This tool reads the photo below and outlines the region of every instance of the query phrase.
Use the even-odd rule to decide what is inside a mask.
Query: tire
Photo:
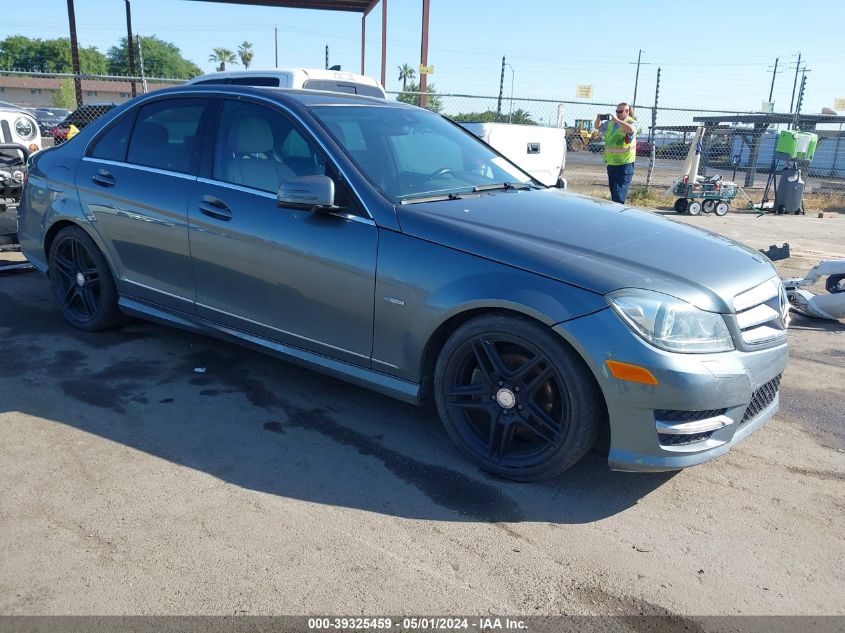
[[[723,201],[719,201],[715,206],[714,211],[716,215],[720,217],[724,216],[728,213],[729,209],[729,204]]]
[[[674,204],[674,210],[678,213],[685,213],[687,209],[687,200],[684,198],[677,198]]]
[[[701,203],[697,201],[690,201],[687,207],[687,212],[691,215],[699,215],[701,211],[702,207]]]
[[[706,213],[710,214],[714,211],[716,204],[716,200],[708,199],[703,202],[702,206],[702,210]]]
[[[571,145],[570,150],[576,152],[585,150],[585,145],[584,141],[580,137],[576,137],[571,141]]]
[[[517,481],[533,481],[558,476],[580,460],[595,444],[606,415],[603,397],[589,369],[575,351],[547,327],[525,318],[491,314],[470,320],[455,331],[442,348],[435,367],[434,388],[438,412],[449,435],[467,457],[484,469],[498,476]]]
[[[71,226],[61,230],[52,243],[49,256],[49,278],[54,297],[64,317],[70,325],[85,331],[105,330],[117,325],[124,319],[118,308],[118,294],[112,273],[104,257],[91,237],[81,227]]]

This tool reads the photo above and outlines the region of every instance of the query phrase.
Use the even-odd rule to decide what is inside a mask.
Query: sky
[[[775,58],[779,60],[773,96],[776,111],[789,111],[798,51],[809,68],[803,112],[819,112],[845,96],[845,43],[842,26],[845,21],[845,3],[839,1],[795,0],[682,2],[663,0],[599,4],[558,0],[430,0],[429,64],[436,68],[429,80],[439,92],[497,96],[503,55],[510,65],[505,74],[505,97],[512,91],[517,97],[576,100],[576,84],[593,85],[593,102],[632,101],[638,50],[643,49],[637,102],[653,104],[657,67],[661,67],[660,102],[662,106],[757,111],[768,98]],[[330,63],[358,73],[360,69],[361,16],[355,13],[233,5],[193,0],[132,0],[133,31],[145,35],[155,35],[178,46],[186,57],[208,72],[215,70],[208,58],[213,47],[236,48],[244,39],[254,44],[253,69],[274,67],[274,27],[278,28],[279,66],[323,68],[326,44],[330,50]],[[397,65],[419,66],[422,0],[388,0],[387,91],[400,89]],[[5,2],[1,10],[0,39],[16,34],[44,38],[68,36],[67,0],[38,0],[34,3]],[[104,52],[126,33],[124,0],[75,0],[79,45],[94,46]],[[381,4],[367,18],[365,74],[380,77]]]

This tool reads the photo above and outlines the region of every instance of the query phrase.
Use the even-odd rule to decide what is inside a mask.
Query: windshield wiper
[[[519,190],[531,188],[535,188],[533,184],[527,183],[517,183],[503,182],[505,183],[500,183],[485,185],[478,185],[473,188],[473,192],[478,192],[494,190]]]
[[[441,194],[424,196],[412,198],[406,198],[400,201],[400,204],[412,204],[428,202],[432,202],[452,200],[460,200],[462,196],[452,193],[447,194]]]

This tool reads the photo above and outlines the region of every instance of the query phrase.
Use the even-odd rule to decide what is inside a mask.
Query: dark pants
[[[607,169],[609,185],[612,200],[619,203],[624,203],[627,197],[629,188],[634,172],[634,163],[629,163],[624,165],[608,165]]]

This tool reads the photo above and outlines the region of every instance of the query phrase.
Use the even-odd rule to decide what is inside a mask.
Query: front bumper
[[[755,431],[774,415],[779,406],[778,380],[787,365],[788,351],[786,344],[751,352],[735,351],[712,354],[680,354],[658,350],[635,335],[611,310],[607,309],[575,320],[558,324],[553,328],[576,348],[591,368],[605,397],[610,425],[609,466],[615,470],[638,471],[675,470],[707,461],[727,452],[733,446]],[[658,386],[623,381],[612,377],[604,360],[615,360],[646,367],[658,379]]]

